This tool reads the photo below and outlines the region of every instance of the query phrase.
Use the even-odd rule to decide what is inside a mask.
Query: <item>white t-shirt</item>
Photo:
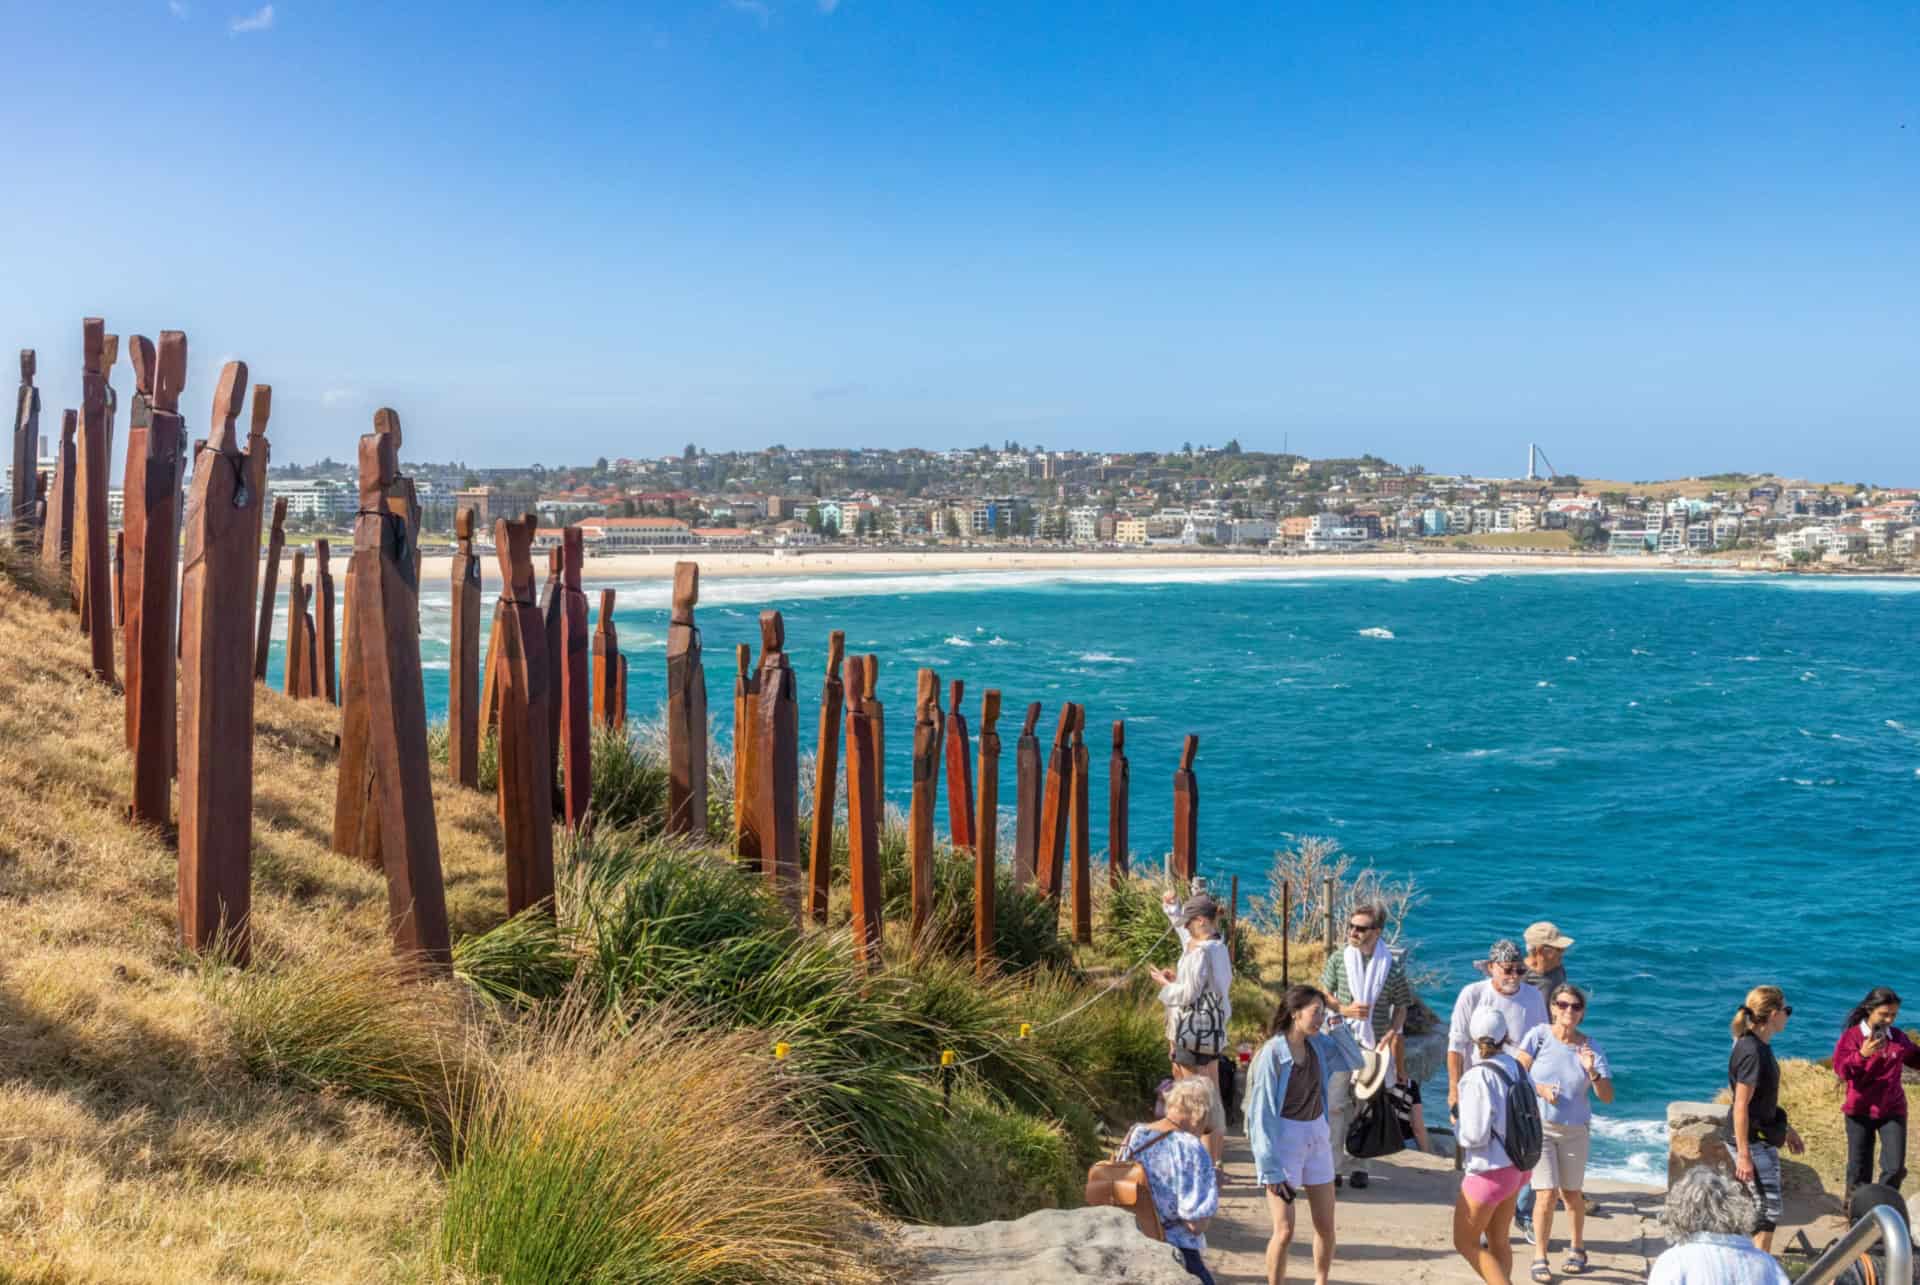
[[[1503,1050],[1511,1052],[1517,1049],[1522,1038],[1532,1029],[1549,1021],[1545,1001],[1537,988],[1521,982],[1516,993],[1510,996],[1500,994],[1490,979],[1469,984],[1460,991],[1451,1014],[1448,1051],[1463,1054],[1469,1066],[1480,1060],[1469,1032],[1469,1023],[1474,1012],[1483,1007],[1493,1007],[1505,1017],[1507,1035]]]
[[[1216,938],[1184,949],[1178,963],[1174,980],[1161,988],[1158,999],[1167,1007],[1167,1032],[1169,1040],[1173,1038],[1179,1009],[1190,1006],[1208,989],[1217,995],[1221,1006],[1223,1024],[1231,1019],[1230,987],[1232,978],[1232,968],[1224,942]]]

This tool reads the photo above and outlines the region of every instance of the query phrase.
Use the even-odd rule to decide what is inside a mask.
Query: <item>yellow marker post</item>
[[[783,1041],[774,1043],[773,1050],[776,1061],[784,1061],[788,1056],[791,1050],[791,1046],[786,1042]]]
[[[1032,1031],[1032,1023],[1022,1022],[1019,1026],[1018,1038],[1022,1040],[1030,1038]]]

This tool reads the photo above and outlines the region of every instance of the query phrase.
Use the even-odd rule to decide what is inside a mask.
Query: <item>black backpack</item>
[[[1490,1059],[1481,1065],[1497,1075],[1505,1087],[1505,1132],[1495,1129],[1495,1135],[1515,1167],[1524,1171],[1530,1170],[1539,1162],[1544,1146],[1544,1131],[1535,1090],[1528,1075],[1523,1070],[1516,1081],[1499,1062]]]

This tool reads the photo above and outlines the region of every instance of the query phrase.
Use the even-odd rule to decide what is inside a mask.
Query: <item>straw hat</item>
[[[1356,1100],[1363,1102],[1370,1100],[1386,1086],[1391,1061],[1385,1053],[1377,1049],[1365,1049],[1361,1067],[1352,1073],[1349,1085]]]

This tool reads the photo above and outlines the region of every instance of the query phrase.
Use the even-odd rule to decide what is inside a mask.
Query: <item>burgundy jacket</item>
[[[1905,1067],[1920,1068],[1920,1048],[1899,1028],[1890,1029],[1887,1045],[1869,1058],[1861,1055],[1864,1037],[1857,1022],[1843,1032],[1836,1044],[1833,1055],[1833,1070],[1845,1087],[1844,1114],[1878,1120],[1907,1118],[1908,1108],[1901,1077]]]

